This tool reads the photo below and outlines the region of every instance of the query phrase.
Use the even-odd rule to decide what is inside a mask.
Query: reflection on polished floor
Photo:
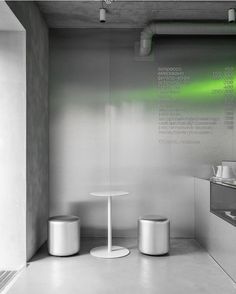
[[[97,239],[83,239],[81,251],[79,255],[64,258],[48,256],[47,251],[45,246],[39,251],[20,276],[8,293],[11,294],[24,294],[28,293],[41,294],[79,294],[128,294],[132,293],[157,294],[183,293],[196,294],[204,293],[215,294],[236,294],[236,286],[230,278],[195,240],[189,239],[173,239],[171,242],[171,251],[169,255],[160,257],[154,257],[140,254],[137,249],[136,239],[123,239],[114,238],[114,244],[128,247],[132,251],[127,257],[115,259],[101,259],[93,257],[89,254],[89,250],[95,246],[99,246],[105,244],[105,239],[95,238]]]

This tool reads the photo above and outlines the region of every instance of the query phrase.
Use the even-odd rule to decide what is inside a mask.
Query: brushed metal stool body
[[[139,252],[150,255],[163,255],[169,253],[170,241],[170,221],[166,218],[161,216],[153,215],[144,216],[139,218],[138,223],[138,242]]]
[[[48,223],[48,248],[49,254],[57,256],[67,256],[77,254],[80,249],[80,219],[75,216],[57,216],[49,218]]]

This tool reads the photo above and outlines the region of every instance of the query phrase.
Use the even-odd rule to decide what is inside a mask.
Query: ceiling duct
[[[154,35],[236,35],[236,25],[227,23],[213,23],[205,22],[207,23],[200,22],[202,23],[192,22],[156,22],[152,23],[145,27],[141,33],[140,44],[140,56],[146,56],[151,53],[152,43],[152,39]]]

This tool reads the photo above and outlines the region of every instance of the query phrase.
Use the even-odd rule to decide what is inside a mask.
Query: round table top
[[[102,197],[106,197],[113,196],[111,197],[118,196],[122,196],[130,194],[128,193],[130,192],[122,191],[101,191],[97,192],[91,192],[90,195],[95,196]]]

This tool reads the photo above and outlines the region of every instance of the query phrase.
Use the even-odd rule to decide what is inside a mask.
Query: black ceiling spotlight
[[[106,21],[106,9],[102,7],[101,9],[100,7],[100,21],[101,23],[105,23]]]
[[[101,23],[105,23],[106,21],[106,12],[107,12],[105,8],[103,6],[104,1],[107,5],[110,5],[112,2],[112,0],[102,0],[101,2],[101,6],[99,15],[99,19]]]
[[[236,18],[235,10],[236,9],[232,8],[228,10],[228,22],[235,22]]]

